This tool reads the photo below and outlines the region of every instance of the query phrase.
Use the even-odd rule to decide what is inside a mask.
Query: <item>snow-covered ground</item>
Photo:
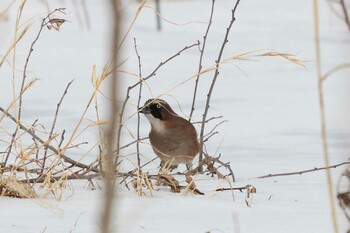
[[[221,66],[219,78],[213,93],[209,116],[221,116],[228,121],[218,128],[220,134],[210,139],[206,146],[210,155],[220,154],[223,161],[230,162],[237,180],[234,186],[252,185],[257,189],[250,208],[245,203],[246,192],[214,192],[217,187],[231,187],[227,181],[204,176],[194,177],[199,190],[205,192],[205,196],[175,194],[162,187],[141,197],[126,189],[124,185],[119,186],[115,206],[116,214],[114,223],[115,232],[230,232],[241,233],[264,232],[272,233],[291,232],[333,232],[325,171],[321,171],[297,176],[261,179],[255,177],[272,173],[290,172],[324,166],[320,129],[320,118],[318,101],[313,21],[313,1],[298,0],[292,1],[248,0],[241,1],[223,58],[227,58],[250,51],[290,53],[305,61],[305,67],[295,65],[282,58],[268,57],[255,57],[247,61],[229,61]],[[29,68],[29,78],[37,77],[41,80],[25,94],[24,101],[23,120],[29,125],[37,118],[46,128],[50,127],[57,103],[69,81],[75,80],[63,103],[57,125],[57,131],[67,130],[67,134],[73,130],[92,93],[91,76],[92,67],[95,63],[99,72],[108,60],[109,52],[110,24],[108,4],[90,0],[86,2],[90,28],[85,20],[79,1],[48,1],[50,8],[65,7],[69,13],[66,17],[69,21],[62,26],[60,32],[45,30],[35,47]],[[144,8],[123,45],[123,71],[138,74],[138,65],[132,38],[136,38],[142,62],[142,72],[145,77],[160,63],[184,47],[202,39],[210,13],[211,0],[195,0],[189,1],[163,0],[161,4],[161,13],[164,18],[178,24],[192,23],[181,26],[163,22],[161,32],[157,32],[154,11],[149,8]],[[99,190],[90,191],[85,181],[72,181],[62,200],[58,201],[50,197],[39,199],[26,199],[0,198],[0,232],[98,232],[103,192]],[[193,79],[180,86],[176,86],[196,74],[198,68],[199,52],[197,48],[192,48],[162,67],[153,78],[148,80],[141,101],[160,95],[184,117],[189,115],[194,83]],[[341,71],[325,81],[325,93],[330,149],[330,163],[334,164],[348,160],[350,145],[350,124],[349,71]],[[325,0],[320,2],[322,70],[326,72],[335,66],[349,60],[350,36],[344,25],[330,10]],[[223,0],[216,1],[212,28],[209,35],[203,63],[204,68],[213,65],[219,51],[226,28],[229,22],[234,1]],[[45,5],[38,1],[29,1],[24,10],[23,22],[30,17],[36,16],[30,32],[17,48],[16,81],[20,82],[23,63],[40,24],[40,20],[47,10]],[[4,55],[12,38],[17,8],[13,6],[7,16],[7,21],[0,21],[0,56]],[[6,62],[0,70],[0,107],[7,107],[12,99],[11,85],[12,69]],[[194,121],[200,121],[206,96],[213,73],[202,74]],[[133,19],[140,3],[124,1],[123,5],[125,32]],[[125,122],[131,130],[135,130],[137,91],[130,98],[126,118],[133,116]],[[80,154],[89,149],[97,138],[97,130],[90,130],[81,136],[77,142],[88,141],[91,145],[82,145]],[[134,158],[135,148],[130,147],[123,152],[126,158],[121,169],[129,169]],[[145,143],[140,146],[144,162],[154,157],[149,145]],[[346,220],[338,208],[338,222],[341,233],[347,230]],[[138,81],[134,76],[123,74],[123,86]],[[149,125],[145,118],[141,118],[142,122],[141,137],[147,136]],[[344,167],[331,170],[335,186]],[[13,124],[5,119],[0,122],[2,128],[13,131]],[[131,138],[125,129],[123,142],[129,142]],[[145,169],[154,172],[158,167],[153,163]],[[86,118],[95,120],[93,108]],[[92,152],[86,157],[94,159],[97,154]],[[152,1],[145,5],[154,7]]]

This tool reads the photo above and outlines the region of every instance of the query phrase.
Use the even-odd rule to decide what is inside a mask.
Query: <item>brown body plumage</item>
[[[168,103],[160,99],[149,99],[140,110],[140,112],[144,113],[151,125],[151,129],[149,136],[152,147],[157,156],[161,159],[162,163],[170,161],[172,166],[176,166],[181,163],[185,164],[189,167],[199,150],[199,145],[195,128],[189,121],[177,115],[168,104]]]

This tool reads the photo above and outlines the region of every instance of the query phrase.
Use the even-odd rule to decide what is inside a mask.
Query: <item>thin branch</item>
[[[41,34],[43,29],[50,21],[50,16],[56,12],[60,12],[64,14],[65,14],[65,8],[59,8],[57,9],[56,9],[50,13],[43,19],[38,33],[36,37],[32,43],[29,50],[24,67],[22,81],[21,87],[21,91],[20,92],[22,93],[27,75],[27,70],[30,58],[34,49],[34,46],[38,40]],[[22,101],[22,94],[20,94],[19,103],[18,121],[22,120],[21,119]]]
[[[121,131],[123,127],[123,118],[126,106],[128,101],[130,97],[131,86],[130,88],[130,85],[127,89],[127,91],[125,99],[121,108],[120,114],[119,116],[119,120],[118,133],[118,135],[119,140],[121,136]],[[119,141],[118,139],[117,144],[116,153],[119,154],[120,152],[120,140]],[[116,164],[115,165],[116,167]]]
[[[6,167],[8,160],[12,151],[12,148],[14,144],[16,136],[18,131],[18,127],[16,127],[15,131],[12,135],[11,143],[10,144],[7,150],[6,151],[6,156],[4,161],[1,166],[4,167]],[[2,173],[2,171],[0,171],[1,175]]]
[[[247,185],[245,186],[233,188],[219,188],[214,191],[218,192],[227,191],[232,191],[237,190],[241,192],[243,191],[241,190],[246,190],[251,188],[253,186],[249,185]]]
[[[143,137],[145,138],[141,138],[133,141],[121,147],[120,146],[120,150],[124,149],[138,142],[140,142],[149,138],[150,137]],[[113,152],[116,153],[116,151]]]
[[[208,25],[204,36],[203,38],[203,42],[202,46],[200,50],[200,57],[198,70],[198,74],[196,78],[194,92],[193,97],[191,110],[189,118],[189,121],[191,121],[193,113],[195,109],[195,105],[198,87],[198,84],[200,76],[202,69],[202,62],[207,40],[208,35],[212,22],[213,14],[214,12],[215,0],[212,0],[211,12]]]
[[[255,177],[261,179],[265,178],[278,177],[283,176],[300,175],[306,173],[307,173],[324,170],[335,168],[337,168],[337,167],[350,164],[350,161],[346,162],[344,162],[333,165],[326,167],[328,166],[322,167],[316,167],[312,169],[308,169],[299,171],[291,172],[282,173],[270,174],[257,177]]]
[[[17,121],[17,119],[7,112],[1,107],[0,106],[0,111],[2,112],[13,121],[18,124],[20,129],[28,133],[29,134],[38,141],[44,145],[45,145],[45,141],[35,134],[21,123]],[[48,145],[48,149],[49,149],[59,156],[66,162],[72,164],[77,167],[84,168],[89,168],[89,166],[78,162],[74,160],[63,154],[59,153],[59,152],[57,149],[50,145]],[[99,170],[97,169],[92,169],[93,172],[99,172]]]
[[[140,134],[140,112],[138,111],[140,106],[141,97],[143,84],[142,81],[139,86],[138,100],[137,105],[137,135],[136,146],[137,160],[138,168],[140,168],[140,152],[139,148]],[[139,76],[141,82],[142,80],[142,73],[141,64],[141,60],[137,47],[136,39],[134,37],[134,46],[136,55],[137,55],[139,67]],[[156,3],[159,4],[159,3],[160,2]]]
[[[50,139],[52,136],[56,123],[58,115],[59,110],[61,105],[64,98],[67,93],[70,86],[74,80],[73,80],[71,81],[70,81],[65,89],[63,94],[60,100],[57,104],[57,106],[53,121],[51,129],[49,135],[48,139]],[[46,161],[48,150],[48,145],[50,144],[47,144],[44,149],[45,150],[43,160],[41,174],[42,172],[43,174]],[[62,141],[61,142],[62,144]]]
[[[199,161],[199,166],[201,166],[201,162],[203,159],[203,143],[204,137],[205,123],[210,105],[211,97],[217,79],[219,75],[219,68],[224,49],[228,41],[228,37],[233,24],[236,18],[235,17],[235,13],[239,3],[240,3],[240,0],[237,0],[234,7],[231,11],[232,11],[232,17],[228,27],[227,26],[226,32],[218,57],[216,61],[216,67],[213,79],[208,93],[202,120],[202,122],[200,134],[200,140]],[[203,167],[199,167],[199,172],[201,172]]]
[[[219,134],[219,132],[217,131],[209,133],[205,136],[205,140],[204,138],[203,143],[207,143],[205,142],[209,141],[210,138],[217,134]]]
[[[64,140],[64,136],[66,131],[64,129],[61,135],[61,140],[58,146],[59,146],[60,149]]]
[[[135,87],[141,83],[156,75],[156,73],[159,69],[170,61],[178,56],[180,56],[182,52],[183,52],[191,48],[199,45],[199,44],[198,40],[197,42],[191,45],[185,47],[172,56],[167,59],[159,64],[150,74],[138,82],[131,86],[131,89]]]
[[[33,50],[34,46],[38,40],[41,34],[43,29],[50,21],[50,17],[53,13],[58,12],[60,12],[64,14],[65,8],[58,8],[53,11],[46,16],[42,21],[39,31],[36,37],[32,43],[29,50],[24,66],[24,67],[21,86],[19,100],[19,106],[17,118],[19,120],[15,122],[20,122],[21,118],[22,111],[23,93],[24,88],[27,75],[27,70],[28,66]],[[12,140],[7,152],[7,153],[3,166],[6,166],[7,163],[12,150],[16,135],[17,135],[19,129],[18,126],[17,126],[12,136]]]
[[[218,127],[222,124],[228,122],[227,120],[224,120],[215,125],[211,131],[205,135],[203,135],[205,136],[203,137],[208,139],[204,139],[207,141],[209,139],[207,137],[212,134],[216,132],[213,131],[215,131],[217,127]]]
[[[222,116],[218,116],[216,117],[212,117],[208,119],[206,119],[205,123],[207,123],[213,120],[220,119],[224,117]],[[196,121],[198,122],[194,122],[191,124],[199,124],[203,122],[201,121]]]

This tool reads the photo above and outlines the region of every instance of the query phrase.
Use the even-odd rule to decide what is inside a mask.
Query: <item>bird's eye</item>
[[[156,105],[157,108],[161,108],[161,105],[159,104]]]

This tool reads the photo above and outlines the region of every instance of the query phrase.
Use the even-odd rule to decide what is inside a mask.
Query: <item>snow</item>
[[[237,181],[235,187],[253,185],[257,190],[252,199],[252,206],[248,207],[245,202],[246,192],[233,191],[215,192],[218,187],[231,187],[227,181],[201,175],[193,177],[199,189],[205,196],[173,194],[165,187],[156,187],[152,194],[146,190],[144,196],[139,197],[123,185],[118,186],[113,225],[116,232],[267,232],[271,233],[318,232],[333,232],[325,171],[320,171],[302,175],[260,179],[255,177],[273,173],[290,172],[324,166],[320,129],[320,118],[317,89],[312,1],[299,0],[293,1],[251,0],[241,1],[223,58],[251,51],[264,52],[269,51],[296,54],[298,59],[306,61],[305,68],[291,63],[281,58],[255,57],[248,61],[230,61],[221,66],[219,79],[214,90],[208,117],[221,116],[228,121],[218,128],[219,134],[210,139],[206,146],[210,154],[221,154],[222,161],[231,162]],[[29,126],[36,118],[47,130],[50,126],[57,103],[69,81],[74,81],[62,105],[56,129],[59,133],[65,128],[68,136],[72,133],[92,93],[91,75],[92,67],[95,63],[99,74],[108,60],[109,52],[110,24],[108,4],[98,1],[86,0],[91,28],[84,23],[78,1],[48,1],[51,9],[58,7],[67,7],[69,22],[64,24],[59,32],[45,30],[35,47],[29,67],[29,78],[41,78],[24,96],[23,120]],[[0,232],[99,232],[99,221],[104,192],[99,189],[90,190],[86,181],[72,181],[60,201],[51,196],[32,200],[0,197]],[[202,39],[209,15],[211,0],[199,0],[185,1],[165,0],[160,2],[163,18],[179,24],[192,23],[181,26],[163,22],[161,32],[157,32],[154,12],[149,8],[144,8],[122,47],[124,64],[121,69],[138,75],[138,65],[133,43],[135,37],[141,58],[143,76],[148,75],[158,64],[188,45]],[[141,102],[160,95],[181,115],[187,117],[190,112],[194,79],[177,86],[197,73],[199,56],[197,47],[186,51],[159,70],[156,76],[148,80]],[[350,146],[349,103],[349,71],[344,70],[325,80],[325,96],[331,165],[348,160]],[[349,60],[349,34],[342,22],[333,14],[325,1],[320,1],[322,73]],[[217,57],[230,16],[233,1],[216,1],[212,28],[209,35],[203,63],[204,68],[212,66]],[[20,84],[22,69],[29,47],[39,28],[40,20],[47,10],[45,5],[38,1],[31,1],[25,6],[23,20],[36,16],[32,28],[17,48],[16,84]],[[4,55],[12,39],[17,3],[10,10],[7,21],[0,21],[0,55]],[[6,63],[1,68],[0,107],[8,107],[12,99],[12,68]],[[198,102],[193,120],[200,121],[207,91],[214,73],[208,73],[201,76]],[[83,145],[72,154],[79,159],[98,139],[97,129],[85,131],[74,143],[88,141],[90,145]],[[135,130],[137,94],[134,90],[127,106],[126,123],[129,129]],[[134,1],[124,1],[123,6],[125,32],[128,28],[139,5]],[[127,170],[134,167],[129,161],[135,161],[135,148],[130,147],[124,151],[125,159],[121,168]],[[155,157],[148,143],[142,143],[143,163]],[[340,232],[345,232],[348,226],[341,210],[337,208]],[[148,136],[149,124],[144,116],[141,120],[141,136]],[[123,73],[123,87],[134,83],[139,79]],[[96,119],[94,110],[90,109],[81,129]],[[335,188],[344,166],[331,171]],[[5,119],[0,124],[9,132],[13,132],[13,123]],[[156,172],[157,162],[145,167],[145,171]],[[123,142],[130,142],[131,138],[125,129],[123,133]],[[94,149],[85,159],[93,160],[97,154]],[[6,1],[1,1],[0,10],[6,5]],[[8,136],[1,132],[0,136],[9,140]],[[176,176],[184,186],[183,177]],[[207,126],[207,132],[213,127],[213,123]],[[101,179],[93,181],[103,186]],[[147,5],[155,7],[151,0]]]

